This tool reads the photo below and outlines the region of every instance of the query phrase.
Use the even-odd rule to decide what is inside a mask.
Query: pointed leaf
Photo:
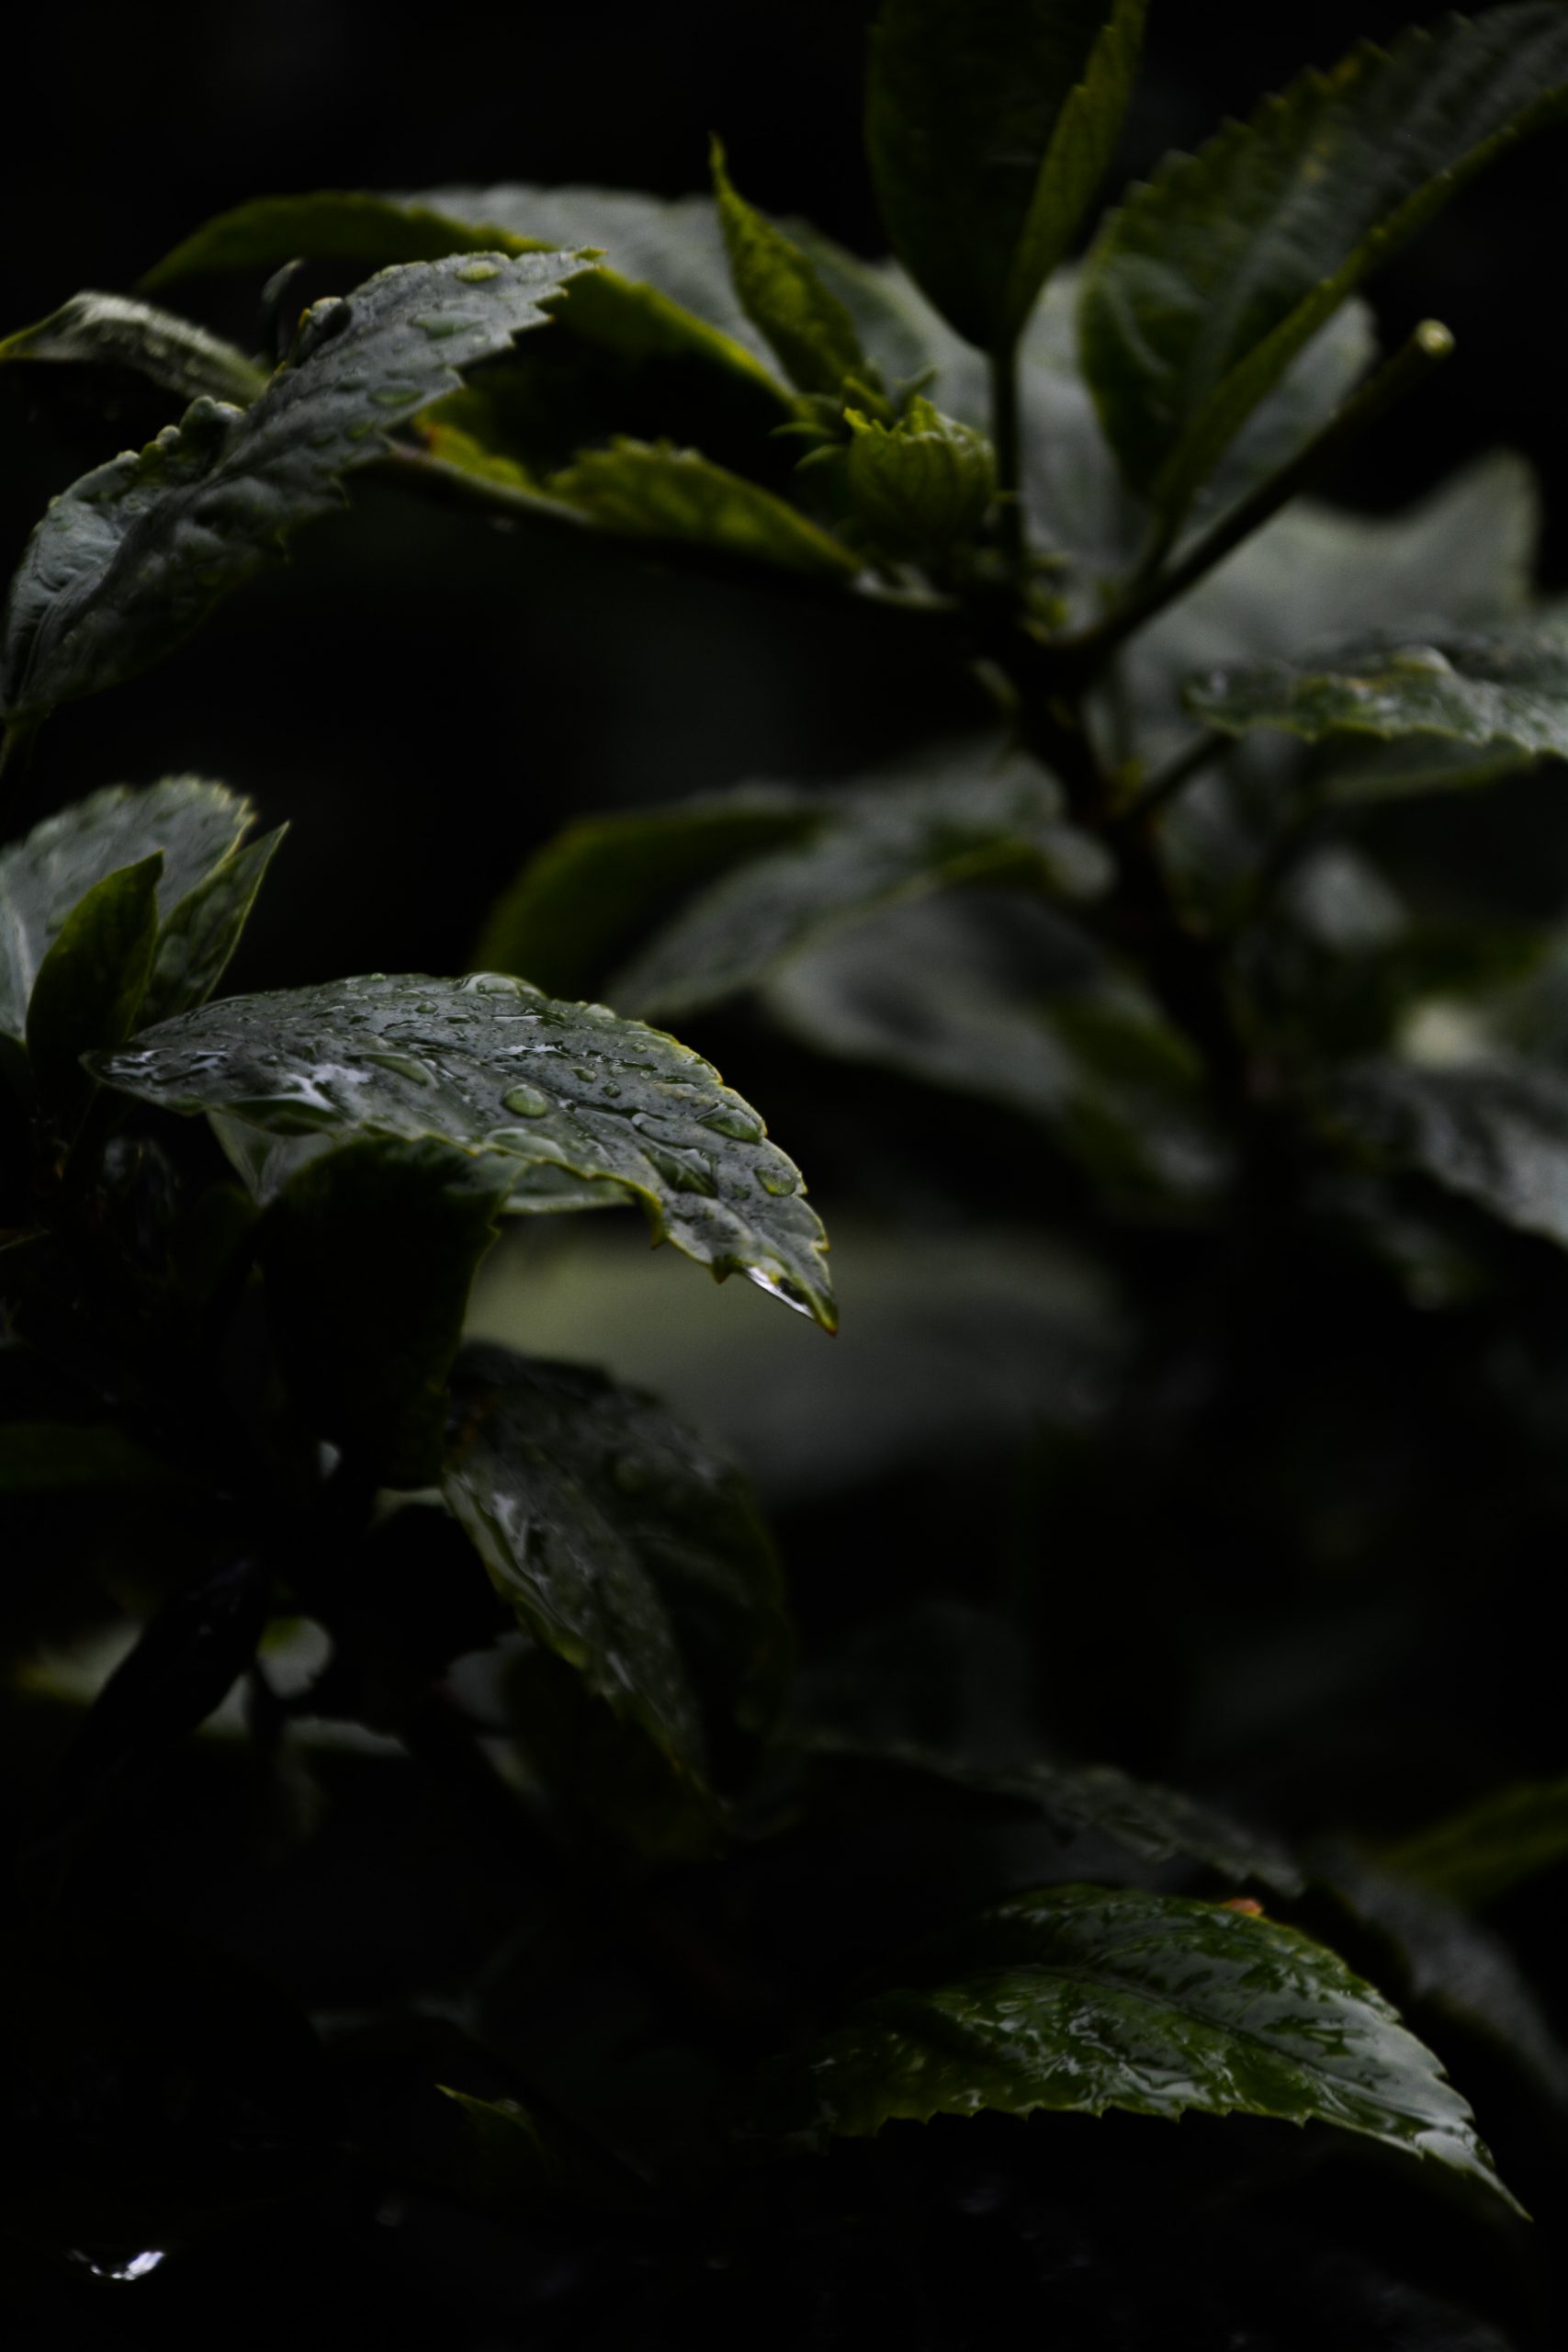
[[[811,1755],[896,1768],[979,1795],[1018,1804],[1038,1813],[1066,1838],[1093,1833],[1109,1838],[1141,1860],[1160,1863],[1178,1859],[1196,1862],[1239,1884],[1254,1881],[1289,1897],[1302,1893],[1303,1875],[1283,1846],[1179,1792],[1134,1778],[1112,1766],[1061,1764],[1043,1759],[1031,1764],[1002,1765],[971,1759],[957,1752],[913,1742],[863,1737],[828,1726],[811,1725],[805,1736]]]
[[[511,978],[484,973],[462,981],[379,976],[269,995],[231,999],[161,1024],[96,1067],[103,1080],[159,1107],[189,1114],[220,1112],[282,1137],[385,1136],[441,1141],[507,1159],[519,1188],[536,1172],[620,1187],[642,1203],[655,1233],[722,1275],[738,1270],[830,1328],[834,1317],[822,1257],[827,1243],[793,1164],[769,1142],[761,1121],[705,1061],[661,1033],[617,1018],[602,1006],[561,1003]]]
[[[67,917],[38,971],[28,1009],[26,1045],[39,1096],[47,1112],[62,1125],[71,1125],[85,1106],[96,1082],[82,1067],[82,1057],[93,1049],[118,1046],[132,1030],[152,972],[158,934],[157,889],[164,864],[161,851],[140,863],[107,876],[85,894]]]
[[[28,1004],[39,967],[70,912],[96,882],[161,849],[164,858],[159,904],[168,922],[180,903],[235,852],[254,818],[249,803],[220,786],[193,777],[174,777],[145,788],[110,786],[44,820],[21,841],[0,851],[0,1035],[20,1040],[25,1035]]]
[[[793,787],[756,784],[657,808],[587,818],[569,826],[533,858],[491,913],[473,956],[475,967],[535,975],[551,993],[571,995],[599,985],[614,959],[646,928],[650,916],[739,863],[811,831],[818,821],[817,799]]]
[[[225,858],[172,909],[160,928],[152,973],[140,1012],[142,1026],[196,1008],[209,999],[235,951],[265,875],[288,828],[283,825]]]
[[[1064,820],[1060,792],[1053,778],[1026,765],[996,775],[979,760],[932,778],[817,796],[822,820],[810,840],[761,855],[703,891],[610,985],[616,1001],[645,1014],[690,1012],[756,985],[817,937],[842,922],[934,888],[987,875],[1015,874],[1066,898],[1093,897],[1109,883],[1109,864],[1098,842]]]
[[[794,572],[848,581],[861,569],[856,556],[798,510],[754,482],[715,465],[695,450],[619,438],[606,449],[586,451],[546,484],[550,495],[584,510],[602,528],[630,539],[699,546]]]
[[[498,1348],[468,1348],[454,1387],[454,1434],[444,1474],[445,1492],[497,1586],[529,1634],[576,1670],[591,1691],[644,1731],[680,1774],[705,1784],[722,1759],[723,1735],[762,1729],[773,1716],[791,1649],[777,1566],[745,1482],[735,1467],[646,1396],[577,1367],[535,1363]]]
[[[1260,107],[1248,125],[1230,124],[1194,158],[1177,156],[1110,220],[1089,259],[1081,300],[1085,363],[1108,435],[1130,482],[1177,519],[1258,402],[1340,302],[1487,164],[1515,141],[1561,112],[1568,95],[1568,20],[1554,0],[1523,0],[1471,21],[1457,16],[1405,34],[1389,53],[1363,43],[1328,74],[1312,72]]]
[[[1568,1778],[1508,1787],[1381,1850],[1380,1866],[1402,1879],[1411,1880],[1447,1901],[1465,1906],[1483,1906],[1568,1858]]]
[[[574,281],[557,315],[572,334],[623,356],[692,356],[784,401],[731,290],[713,205],[700,197],[668,202],[622,190],[511,185],[479,189],[453,187],[410,198],[333,191],[257,199],[217,217],[160,262],[142,281],[149,290],[191,277],[241,270],[274,270],[298,256],[377,267],[471,251],[524,254],[589,247],[604,251],[606,266]]]
[[[744,311],[773,348],[790,380],[803,391],[839,396],[847,377],[865,377],[867,366],[852,317],[842,302],[825,285],[805,252],[739,195],[728,175],[722,144],[713,140],[711,160],[717,205],[735,290]]]
[[[1167,2118],[1190,2110],[1325,2122],[1472,2176],[1512,2204],[1463,2101],[1388,2003],[1328,1950],[1288,1928],[1223,1906],[1140,1892],[1070,1887],[1016,1897],[993,1908],[931,1960],[928,1984],[875,1995],[806,2057],[812,2137],[874,2135],[887,2120],[996,2109],[1019,2115],[1045,2108],[1100,2113],[1111,2107]]]
[[[85,289],[48,317],[0,341],[0,365],[28,363],[110,368],[130,371],[187,401],[202,394],[242,406],[249,405],[266,386],[266,373],[239,349],[187,320],[132,298]]]
[[[311,1160],[285,1184],[262,1221],[257,1243],[265,1278],[269,1332],[290,1390],[312,1430],[344,1449],[362,1474],[385,1486],[422,1486],[438,1472],[447,1406],[446,1380],[457,1350],[473,1271],[493,1237],[507,1191],[507,1170],[494,1156],[476,1157],[440,1142],[371,1137],[349,1143]]]
[[[885,224],[904,266],[957,331],[981,348],[1003,350],[1014,344],[1045,277],[1061,259],[1110,159],[1135,72],[1146,0],[886,0],[872,38],[867,113],[867,144]]]
[[[1212,673],[1190,684],[1184,698],[1190,710],[1212,726],[1235,733],[1271,727],[1312,739],[1337,732],[1384,738],[1435,734],[1462,743],[1568,757],[1568,639],[1560,634],[1495,637],[1449,634],[1416,643],[1384,636],[1309,657]]]
[[[343,474],[384,454],[386,432],[457,385],[464,368],[508,348],[514,335],[548,319],[541,303],[586,266],[573,255],[496,256],[413,264],[381,273],[347,300],[331,299],[312,306],[288,360],[248,410],[202,398],[140,453],[127,453],[80,480],[56,500],[34,531],[10,590],[0,648],[0,701],[8,723],[36,721],[58,703],[92,693],[142,670],[195,628],[218,600],[279,557],[288,534],[338,503]]]

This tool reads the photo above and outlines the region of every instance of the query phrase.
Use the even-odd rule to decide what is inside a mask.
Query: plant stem
[[[1163,769],[1151,777],[1133,799],[1129,812],[1146,821],[1168,807],[1177,797],[1189,781],[1230,747],[1230,739],[1210,729],[1202,729],[1193,741]]]
[[[1123,603],[1078,636],[1055,641],[1052,651],[1078,682],[1087,684],[1131,635],[1187,592],[1298,495],[1322,477],[1379,420],[1427,379],[1455,348],[1450,332],[1438,322],[1426,321],[1416,327],[1401,350],[1286,464],[1249,491],[1168,570],[1157,570],[1133,588]]]
[[[991,426],[996,459],[1000,544],[1010,571],[1017,577],[1021,573],[1026,551],[1023,510],[1021,494],[1019,390],[1016,343],[990,355]]]

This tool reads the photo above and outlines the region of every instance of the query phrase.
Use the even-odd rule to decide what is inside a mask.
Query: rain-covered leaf
[[[432,1139],[513,1163],[513,1207],[527,1207],[534,1178],[618,1186],[643,1204],[655,1233],[722,1275],[738,1270],[830,1327],[834,1316],[822,1256],[827,1243],[792,1162],[766,1139],[762,1122],[705,1061],[661,1033],[619,1019],[602,1006],[563,1003],[503,975],[478,974],[464,981],[378,976],[275,994],[232,999],[161,1024],[95,1067],[105,1081],[167,1111],[218,1114],[265,1137]]]
[[[371,1136],[315,1157],[285,1183],[262,1221],[257,1245],[265,1277],[269,1334],[292,1395],[314,1433],[339,1445],[361,1474],[386,1487],[426,1485],[438,1470],[447,1406],[446,1379],[457,1351],[473,1270],[492,1239],[509,1186],[505,1163],[493,1154],[476,1156],[445,1142]]]
[[[852,787],[813,797],[821,820],[809,840],[760,855],[702,891],[609,985],[616,1002],[642,1014],[668,1018],[705,1006],[757,984],[821,934],[848,921],[940,887],[988,875],[1015,876],[1058,897],[1090,898],[1107,887],[1110,863],[1097,842],[1064,820],[1060,790],[1051,777],[1023,763],[996,772],[983,752],[929,777]]]
[[[846,379],[864,376],[867,365],[849,311],[821,278],[806,252],[739,195],[728,175],[722,145],[715,139],[711,157],[717,207],[736,294],[746,313],[774,351],[789,379],[803,391],[839,396]]]
[[[1307,72],[1281,96],[1267,99],[1248,124],[1229,124],[1195,157],[1176,156],[1110,219],[1085,273],[1082,315],[1085,362],[1108,434],[1129,481],[1174,522],[1257,403],[1339,303],[1488,163],[1517,140],[1562,111],[1568,90],[1568,20],[1553,0],[1524,0],[1470,20],[1457,17],[1405,33],[1390,52],[1362,43],[1331,73]]]
[[[1141,40],[1146,0],[886,0],[872,37],[866,140],[885,225],[902,263],[953,326],[981,348],[1005,350],[1014,342],[1046,277],[1065,254],[1108,163],[1130,93]]]
[[[1464,2173],[1512,2202],[1474,2129],[1469,2109],[1386,2000],[1326,1949],[1289,1928],[1221,1905],[1133,1891],[1066,1886],[1004,1901],[930,1956],[921,1983],[874,1995],[802,2059],[802,2130],[814,2140],[875,2134],[886,2121],[997,2109],[1018,2115],[1046,2108],[1100,2113],[1110,2107],[1165,2118],[1193,2110],[1327,2123]]]
[[[857,556],[801,512],[761,485],[716,465],[695,450],[619,438],[607,448],[585,451],[545,484],[549,496],[582,510],[604,530],[636,541],[693,546],[750,562],[822,578],[848,580],[860,570]]]
[[[144,788],[110,786],[46,820],[20,841],[0,851],[0,1035],[20,1040],[25,1034],[28,1004],[39,967],[71,911],[96,882],[160,851],[164,858],[158,899],[165,933],[172,940],[204,942],[197,961],[204,971],[209,967],[212,906],[204,910],[192,899],[200,887],[231,862],[254,818],[249,803],[216,784],[181,775]],[[175,985],[175,948],[171,944],[165,970],[161,942],[156,989]]]
[[[1475,1201],[1508,1225],[1568,1246],[1568,1083],[1556,1071],[1498,1054],[1483,1063],[1449,1069],[1385,1057],[1357,1064],[1335,1085],[1329,1104],[1335,1124],[1380,1157],[1419,1170],[1449,1190]]]
[[[810,832],[819,820],[816,797],[790,786],[750,785],[654,808],[579,819],[539,851],[491,910],[474,953],[475,967],[525,973],[555,994],[573,995],[595,987],[658,913],[738,864]]]
[[[1568,1778],[1509,1786],[1382,1849],[1377,1859],[1385,1871],[1414,1882],[1444,1900],[1464,1906],[1483,1906],[1568,1858]]]
[[[1190,683],[1185,698],[1189,710],[1211,726],[1237,735],[1257,728],[1278,729],[1313,740],[1333,733],[1364,734],[1385,739],[1432,735],[1475,746],[1509,748],[1524,753],[1568,756],[1568,639],[1558,633],[1501,638],[1448,634],[1415,643],[1388,635],[1289,661],[1216,670]]]
[[[1158,1863],[1179,1859],[1201,1864],[1239,1885],[1253,1881],[1288,1897],[1301,1893],[1303,1874],[1279,1842],[1175,1790],[1136,1779],[1113,1766],[1064,1764],[1047,1760],[1005,1765],[972,1760],[960,1753],[912,1742],[863,1738],[822,1725],[809,1725],[803,1735],[808,1754],[903,1771],[1037,1813],[1066,1838],[1089,1833],[1108,1838],[1140,1860]]]
[[[764,1729],[774,1714],[791,1648],[778,1569],[746,1483],[734,1465],[644,1395],[578,1367],[536,1363],[494,1347],[466,1350],[454,1385],[453,1432],[443,1477],[446,1497],[525,1631],[577,1671],[590,1691],[646,1733],[682,1777],[702,1785],[723,1765],[722,1740]]]
[[[28,1059],[43,1108],[63,1127],[73,1123],[86,1104],[96,1083],[83,1067],[83,1057],[95,1049],[117,1047],[130,1034],[152,974],[158,936],[157,894],[163,863],[161,851],[109,875],[94,886],[70,912],[38,969],[28,1009],[26,1040]]]
[[[0,341],[0,364],[56,364],[130,371],[186,401],[203,395],[247,407],[266,386],[266,373],[237,348],[189,321],[132,298],[88,289],[76,295],[48,317]]]
[[[941,553],[975,538],[996,494],[995,454],[986,437],[944,414],[919,395],[892,425],[852,408],[845,413],[851,434],[845,464],[845,482],[856,519],[876,546],[895,556]]]
[[[311,307],[284,365],[248,409],[202,397],[141,452],[128,452],[84,477],[54,501],[32,535],[10,589],[0,647],[0,704],[8,723],[34,724],[57,704],[95,692],[144,669],[197,627],[216,602],[277,558],[289,533],[338,504],[344,474],[385,454],[387,432],[459,384],[463,368],[507,349],[517,334],[547,322],[544,302],[586,266],[576,255],[493,255],[412,264],[383,272],[347,299],[331,298]]]
[[[333,191],[256,199],[218,216],[158,263],[142,282],[149,290],[196,276],[276,269],[297,256],[378,267],[472,251],[522,254],[589,248],[604,251],[605,266],[575,281],[556,313],[571,333],[620,356],[693,356],[783,401],[729,282],[723,241],[710,199],[688,197],[670,203],[623,189],[508,185],[481,188],[450,188],[408,197]]]
[[[1127,976],[1111,971],[1050,910],[1022,894],[973,891],[886,910],[807,949],[768,981],[766,1002],[780,1024],[804,1044],[850,1060],[873,1063],[928,1084],[1003,1105],[1036,1123],[1118,1203],[1128,1207],[1191,1207],[1213,1199],[1226,1181],[1227,1160],[1205,1106],[1201,1071],[1190,1048]]]

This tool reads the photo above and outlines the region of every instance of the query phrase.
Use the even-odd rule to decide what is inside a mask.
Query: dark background
[[[826,617],[667,577],[650,597],[646,572],[429,514],[361,488],[355,516],[313,529],[288,569],[228,605],[197,640],[151,676],[60,715],[19,794],[27,818],[98,784],[191,768],[231,782],[295,827],[281,888],[264,898],[238,979],[274,985],[367,968],[460,968],[488,896],[567,813],[718,786],[744,775],[840,773],[967,708],[967,683],[910,658],[896,626]],[[684,6],[434,10],[416,21],[343,0],[274,0],[267,6],[171,13],[64,7],[32,12],[12,41],[5,322],[19,325],[85,285],[120,288],[211,212],[257,194],[333,186],[413,189],[445,181],[583,180],[675,194],[703,186],[708,131],[723,131],[740,186],[767,208],[804,213],[864,253],[880,244],[858,139],[866,0],[798,0],[787,10],[688,0]],[[1455,328],[1458,359],[1351,464],[1337,488],[1360,503],[1396,505],[1475,450],[1505,443],[1536,461],[1548,491],[1547,581],[1568,580],[1568,460],[1560,429],[1558,260],[1568,219],[1561,132],[1540,140],[1485,177],[1375,289],[1388,341],[1430,312]],[[1156,0],[1146,68],[1115,177],[1144,171],[1307,62],[1328,64],[1360,33],[1387,37],[1417,10],[1359,0],[1293,9]],[[6,384],[0,522],[7,568],[46,495],[112,449],[100,423],[74,438]],[[220,288],[213,318],[245,341],[255,333],[252,293]],[[162,405],[118,420],[121,442],[164,423]]]

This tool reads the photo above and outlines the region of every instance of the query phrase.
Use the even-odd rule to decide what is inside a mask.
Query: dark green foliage
[[[20,554],[0,644],[12,775],[49,713],[153,666],[372,468],[381,489],[368,541],[344,518],[334,595],[366,544],[418,607],[451,739],[421,803],[417,851],[461,842],[475,970],[332,978],[303,920],[281,988],[261,971],[303,899],[244,798],[186,775],[55,806],[46,753],[22,787],[52,811],[0,846],[0,1665],[6,1679],[0,2129],[20,2186],[0,2226],[46,2306],[65,2260],[124,2279],[315,2231],[329,2266],[374,2232],[449,2302],[454,2344],[694,2343],[715,2315],[745,2345],[996,2342],[1023,2324],[1051,2346],[1548,2352],[1562,2339],[1568,2064],[1558,1990],[1568,1835],[1557,1657],[1541,1626],[1568,1513],[1568,939],[1561,900],[1568,635],[1535,585],[1536,492],[1518,459],[1490,457],[1399,512],[1351,514],[1314,491],[1452,338],[1429,327],[1361,391],[1377,337],[1357,287],[1486,164],[1565,108],[1568,12],[1531,0],[1358,48],[1125,195],[1070,267],[1132,95],[1143,0],[885,0],[870,36],[869,166],[896,261],[865,261],[741,195],[715,141],[712,198],[527,186],[262,197],[197,230],[143,281],[164,300],[265,278],[258,358],[142,299],[85,292],[0,344],[0,365],[112,417],[127,380],[184,416],[62,490]],[[619,731],[613,805],[546,832],[579,771],[504,667],[558,594]],[[791,616],[860,711],[858,748],[788,753],[727,631]],[[477,579],[525,581],[483,645],[443,571],[465,514],[503,527]],[[386,822],[367,775],[353,825],[300,809],[339,854],[378,923]],[[768,1102],[832,1207],[843,1339],[817,1208],[750,1099]],[[366,662],[344,611],[349,726],[400,683]],[[677,1254],[796,1308],[818,1332],[670,1269]],[[672,607],[642,645],[604,579]],[[399,570],[414,499],[457,512]],[[713,693],[713,739],[670,714]]]

